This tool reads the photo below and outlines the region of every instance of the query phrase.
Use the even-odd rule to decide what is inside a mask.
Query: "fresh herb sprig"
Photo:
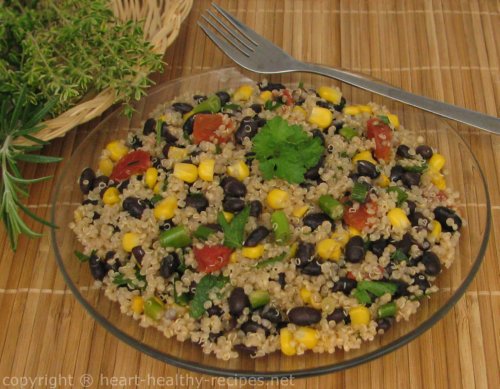
[[[23,178],[19,166],[19,162],[40,163],[48,163],[59,162],[61,158],[36,154],[31,153],[40,150],[46,143],[38,139],[33,135],[43,127],[39,123],[53,107],[54,101],[51,101],[40,107],[36,107],[28,103],[26,99],[26,90],[24,87],[16,99],[0,94],[0,153],[1,171],[0,194],[0,217],[8,234],[10,243],[13,250],[17,248],[18,237],[22,233],[30,237],[37,237],[41,235],[31,229],[21,217],[21,211],[40,223],[51,226],[52,224],[38,216],[22,203],[21,198],[27,198],[29,185],[51,179],[51,176],[29,179]],[[29,146],[15,144],[14,141],[19,138],[29,139],[34,144]]]

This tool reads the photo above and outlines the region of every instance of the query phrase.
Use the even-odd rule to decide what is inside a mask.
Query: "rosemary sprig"
[[[0,155],[1,170],[0,191],[0,217],[6,229],[12,249],[16,251],[19,234],[23,233],[30,237],[37,237],[42,236],[30,228],[22,218],[21,211],[40,223],[54,227],[51,223],[36,215],[22,202],[21,198],[27,198],[29,194],[28,189],[29,185],[51,179],[51,176],[29,179],[23,178],[19,166],[19,162],[40,163],[49,163],[58,162],[62,158],[35,154],[31,153],[40,150],[46,143],[36,138],[33,134],[42,128],[41,121],[53,107],[55,101],[53,100],[40,107],[33,106],[27,102],[27,93],[25,87],[16,98],[4,94],[0,94]],[[17,139],[23,137],[33,142],[33,145],[20,145],[13,143]]]

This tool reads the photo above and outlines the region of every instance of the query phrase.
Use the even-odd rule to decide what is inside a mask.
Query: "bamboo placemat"
[[[282,1],[278,0],[238,1],[216,1],[297,58],[367,73],[408,90],[494,115],[500,113],[499,63],[500,59],[499,2],[494,0],[453,1],[449,0],[421,1]],[[144,355],[121,342],[95,323],[71,295],[56,267],[47,236],[39,240],[22,239],[15,255],[8,248],[6,236],[1,232],[0,241],[0,387],[83,387],[78,380],[92,377],[95,387],[174,387],[179,388],[240,387],[235,381],[214,381],[209,377],[175,368]],[[500,291],[499,286],[500,222],[500,138],[472,130],[465,135],[487,176],[493,207],[493,228],[485,260],[478,275],[466,294],[442,320],[416,340],[382,358],[344,372],[282,384],[281,387],[310,388],[500,388]],[[159,81],[199,72],[231,63],[208,40],[195,25],[201,11],[208,6],[209,1],[197,1],[175,44],[168,50],[166,71],[155,79]],[[67,157],[98,121],[94,121],[46,147],[45,154]],[[33,187],[29,205],[40,216],[49,218],[52,184],[45,183]],[[24,173],[29,177],[60,173],[60,166],[27,166]],[[274,382],[241,387],[280,387]]]

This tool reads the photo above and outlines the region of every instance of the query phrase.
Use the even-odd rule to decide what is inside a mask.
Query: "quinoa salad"
[[[138,128],[131,129],[125,139],[116,139],[108,143],[93,167],[83,169],[78,182],[83,198],[70,225],[83,248],[75,252],[75,264],[86,261],[97,286],[103,289],[108,298],[118,303],[123,314],[135,318],[142,327],[155,327],[167,337],[198,343],[204,352],[225,360],[247,353],[256,358],[277,351],[291,357],[309,351],[320,353],[354,349],[382,334],[398,321],[410,319],[423,300],[438,290],[435,281],[441,272],[452,264],[463,221],[456,210],[458,195],[446,186],[445,158],[416,135],[405,129],[396,115],[376,104],[348,105],[339,88],[328,86],[308,90],[301,84],[294,88],[265,81],[255,84],[244,84],[237,88],[178,97],[161,106]]]

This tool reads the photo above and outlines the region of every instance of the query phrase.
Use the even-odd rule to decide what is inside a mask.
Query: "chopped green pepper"
[[[371,303],[371,298],[367,291],[363,289],[361,289],[355,288],[353,292],[353,296],[357,299],[360,304],[366,304],[364,305]]]
[[[391,317],[395,316],[395,315],[397,311],[397,306],[395,302],[390,302],[379,307],[377,311],[378,317],[380,318]]]
[[[162,301],[156,297],[149,297],[144,303],[144,314],[154,320],[158,320],[161,318],[165,311],[165,309],[164,305]]]
[[[405,170],[409,172],[421,173],[425,171],[428,167],[427,163],[423,163],[422,165],[418,165],[408,166],[404,167]]]
[[[187,246],[191,244],[191,238],[186,227],[181,225],[162,232],[159,239],[161,247],[167,247],[182,248]]]
[[[364,203],[368,194],[369,190],[369,186],[367,184],[360,182],[356,182],[353,187],[351,194],[351,199],[360,203]]]
[[[251,292],[249,296],[249,300],[251,305],[251,307],[255,309],[263,306],[269,303],[270,299],[270,296],[268,291],[262,290],[257,290],[252,292]]]
[[[259,261],[256,265],[255,267],[258,268],[262,268],[282,261],[287,255],[287,253],[283,253],[279,255],[274,257]]]
[[[350,141],[353,137],[359,136],[357,131],[354,129],[350,127],[343,127],[339,130],[339,134],[343,136],[346,140]]]
[[[339,201],[335,199],[330,195],[322,195],[319,199],[318,203],[320,208],[329,216],[334,220],[339,220],[343,217],[344,209],[343,205]]]
[[[201,240],[207,240],[209,236],[217,232],[216,231],[216,230],[208,226],[204,225],[200,225],[197,229],[193,234],[193,236]]]
[[[279,244],[286,244],[289,240],[291,236],[291,231],[289,222],[285,213],[281,210],[277,211],[274,211],[271,217],[271,221],[275,237],[276,242]]]
[[[221,101],[218,95],[212,95],[205,100],[200,103],[189,112],[184,115],[184,120],[186,120],[190,117],[198,113],[205,112],[216,113],[221,110]]]

